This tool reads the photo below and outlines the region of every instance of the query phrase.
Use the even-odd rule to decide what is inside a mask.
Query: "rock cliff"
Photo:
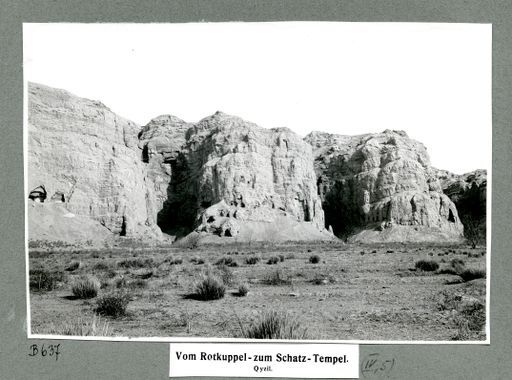
[[[461,175],[454,174],[444,170],[438,170],[437,175],[444,193],[453,201],[457,208],[461,220],[464,226],[464,232],[466,237],[474,244],[485,244],[486,236],[486,224],[487,174],[486,170],[478,170]]]
[[[218,112],[194,124],[188,124],[172,116],[161,116],[144,127],[141,136],[141,147],[147,154],[149,165],[155,168],[155,176],[161,178],[169,175],[170,179],[166,194],[160,188],[157,192],[163,201],[162,210],[159,214],[159,226],[170,234],[184,235],[194,230],[202,237],[212,236],[233,237],[242,240],[296,240],[333,238],[324,228],[324,217],[317,191],[311,147],[289,129],[265,129],[237,117]]]
[[[80,98],[67,92],[31,82],[28,86],[28,100],[27,191],[30,192],[43,184],[47,199],[34,199],[44,201],[31,216],[29,222],[29,235],[36,237],[39,230],[47,229],[47,240],[64,238],[67,225],[70,229],[69,238],[73,239],[71,217],[87,218],[98,223],[111,234],[126,236],[155,238],[161,234],[156,223],[156,209],[153,185],[149,187],[145,164],[141,161],[142,151],[137,147],[139,126],[115,114],[100,102]],[[78,223],[89,231],[90,239],[99,238],[101,229],[87,227],[90,223]],[[53,212],[50,203],[60,202],[67,212]],[[43,218],[45,204],[53,226],[48,226],[48,218]],[[61,231],[52,236],[51,230]]]
[[[327,224],[331,225],[338,236],[349,237],[353,240],[376,241],[457,241],[461,239],[463,230],[455,205],[442,191],[435,170],[431,168],[425,147],[420,143],[408,138],[405,132],[387,130],[382,133],[353,136],[336,135],[319,132],[313,132],[304,139],[313,146],[318,187],[326,217]]]
[[[155,118],[142,128],[114,113],[100,102],[80,98],[67,92],[37,84],[28,84],[28,113],[27,188],[30,238],[52,240],[93,240],[113,236],[160,238],[164,232],[170,235],[205,241],[298,240],[316,240],[333,239],[330,226],[338,236],[365,241],[457,241],[462,237],[463,229],[454,201],[462,210],[477,197],[485,209],[485,173],[478,172],[463,178],[431,168],[425,146],[407,137],[406,132],[386,130],[382,133],[350,136],[313,132],[303,139],[287,128],[266,129],[237,117],[218,112],[195,123],[188,123],[174,116],[164,115]]]

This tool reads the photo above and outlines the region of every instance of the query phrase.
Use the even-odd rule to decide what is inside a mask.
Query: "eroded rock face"
[[[319,193],[322,199],[327,224],[333,226],[334,232],[340,236],[355,234],[353,240],[363,239],[367,241],[393,241],[460,240],[463,229],[455,205],[442,191],[435,170],[431,168],[425,147],[420,143],[408,138],[405,132],[387,130],[382,133],[353,136],[345,136],[314,132],[306,136],[305,140],[313,146]]]
[[[321,240],[333,238],[332,230],[339,236],[355,235],[354,240],[384,241],[459,240],[463,229],[455,205],[442,191],[438,178],[440,171],[431,168],[424,145],[408,138],[404,132],[394,131],[356,136],[345,136],[314,132],[303,139],[286,128],[265,129],[237,117],[218,112],[196,123],[189,123],[170,115],[159,116],[142,128],[114,113],[101,103],[77,97],[65,91],[31,83],[29,87],[28,164],[28,190],[31,200],[29,231],[37,229],[38,223],[47,223],[38,238],[74,236],[78,239],[108,235],[160,237],[162,231],[177,236],[191,235],[202,237],[235,238],[241,241],[260,240]],[[480,201],[485,202],[485,184],[480,173],[462,180],[447,173],[442,183],[445,191],[456,203],[477,191]],[[68,233],[80,226],[92,232]]]
[[[443,192],[453,201],[457,208],[461,220],[465,228],[465,236],[477,243],[485,243],[486,231],[486,198],[487,176],[486,170],[478,170],[461,175],[454,174],[444,170],[437,170],[437,176],[441,184]]]
[[[161,234],[156,224],[156,211],[154,187],[147,178],[145,164],[141,161],[142,151],[138,147],[138,133],[140,129],[137,125],[115,114],[100,102],[80,98],[65,91],[30,83],[28,89],[28,192],[43,184],[48,194],[45,203],[57,201],[63,202],[64,207],[79,218],[87,217],[97,222],[116,235],[157,237]],[[89,238],[93,239],[99,235],[92,230]],[[62,219],[59,223],[66,224],[66,219]],[[33,226],[37,228],[38,221],[34,221]],[[34,217],[45,213],[39,212]]]
[[[187,132],[191,125],[176,117],[169,115],[162,115],[152,120],[142,128],[139,134],[139,141],[138,146],[143,152],[142,156],[143,162],[147,164],[146,167],[147,175],[153,185],[155,197],[155,205],[157,212],[156,218],[159,225],[164,232],[169,232],[173,235],[175,231],[168,231],[168,220],[173,214],[176,215],[174,211],[175,206],[172,201],[173,197],[171,183],[171,178],[174,185],[184,180],[180,178],[176,164],[179,160],[185,145],[187,138]],[[175,173],[173,178],[173,164]]]
[[[281,216],[292,223],[306,223],[317,232],[325,232],[326,236],[331,236],[324,228],[324,217],[320,200],[317,194],[311,147],[289,129],[265,129],[237,117],[218,112],[194,124],[187,124],[170,116],[165,118],[165,126],[159,126],[160,132],[148,137],[153,126],[146,126],[142,135],[143,148],[149,152],[156,151],[154,155],[150,154],[149,162],[161,165],[168,162],[171,179],[159,221],[160,226],[171,233],[185,234],[193,230],[228,237],[244,236],[247,222],[272,223]],[[169,136],[179,136],[171,144]],[[297,236],[290,236],[290,240],[304,238]],[[254,236],[255,239],[264,239],[264,236]],[[167,151],[167,159],[162,153]]]

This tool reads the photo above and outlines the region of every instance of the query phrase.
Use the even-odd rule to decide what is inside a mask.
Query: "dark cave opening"
[[[192,231],[195,226],[198,209],[198,193],[195,179],[190,176],[191,171],[188,160],[184,154],[180,153],[175,159],[170,161],[172,174],[172,179],[167,188],[167,199],[157,216],[157,223],[163,233],[178,237],[183,237]]]

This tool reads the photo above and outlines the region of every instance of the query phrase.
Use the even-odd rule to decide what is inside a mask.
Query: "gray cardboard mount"
[[[0,151],[2,172],[0,187],[2,197],[0,239],[0,379],[168,379],[168,362],[169,344],[163,343],[61,341],[59,361],[28,356],[30,346],[34,341],[27,340],[25,279],[22,123],[23,117],[22,22],[115,22],[280,21],[426,22],[493,23],[493,163],[492,204],[491,341],[491,345],[361,345],[360,359],[373,353],[395,360],[395,366],[388,378],[407,379],[415,378],[428,379],[504,379],[512,377],[511,310],[512,258],[510,247],[512,232],[510,221],[511,207],[512,159],[512,1],[445,0],[303,1],[82,1],[43,0],[37,1],[10,1],[0,0],[0,122],[2,134]]]

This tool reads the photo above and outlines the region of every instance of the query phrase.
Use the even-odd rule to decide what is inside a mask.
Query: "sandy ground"
[[[109,323],[111,335],[126,337],[241,337],[241,326],[247,327],[265,311],[277,310],[300,322],[307,330],[311,339],[334,340],[453,340],[460,326],[454,321],[455,310],[440,306],[445,295],[469,297],[485,304],[485,278],[462,282],[458,275],[414,270],[416,260],[423,259],[438,261],[441,269],[449,267],[452,259],[461,258],[468,267],[485,269],[485,250],[456,246],[384,244],[376,245],[345,245],[341,243],[209,246],[191,249],[168,247],[117,247],[97,250],[33,248],[30,253],[30,270],[39,268],[62,271],[65,277],[53,291],[30,291],[32,331],[36,333],[52,333],[66,322],[94,317],[97,298],[116,289],[115,279],[123,277],[126,284],[121,288],[132,296],[126,315],[118,318],[102,317]],[[237,262],[238,266],[229,268],[233,278],[228,283],[225,298],[211,301],[200,301],[188,297],[194,290],[194,286],[206,271],[221,273],[215,263],[224,256]],[[103,284],[98,296],[89,300],[73,299],[70,285],[83,274],[95,275]],[[289,282],[281,285],[270,285],[265,281],[277,271]],[[463,339],[479,340],[486,339],[483,331],[474,331]],[[140,268],[128,268],[122,264],[123,260],[143,261]],[[250,292],[244,297],[237,296],[238,286],[246,283]],[[80,267],[72,272],[64,270],[74,261],[81,262]],[[266,262],[273,255],[284,261],[271,265]],[[254,265],[247,264],[246,259],[253,256],[261,259]],[[320,262],[312,265],[308,258],[318,254]],[[182,263],[171,263],[176,259],[182,259]]]

